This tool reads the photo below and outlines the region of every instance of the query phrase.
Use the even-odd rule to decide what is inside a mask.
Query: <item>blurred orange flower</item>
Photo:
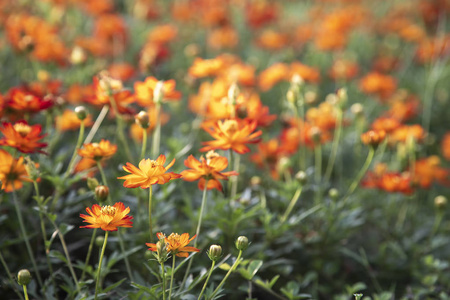
[[[447,132],[442,139],[441,150],[444,158],[448,160],[450,160],[450,132]]]
[[[100,228],[105,231],[117,231],[119,227],[131,228],[133,223],[132,221],[133,217],[128,215],[130,211],[130,207],[125,207],[122,202],[118,202],[111,206],[109,205],[100,207],[99,205],[95,204],[91,208],[87,207],[86,210],[89,215],[81,214],[80,213],[80,217],[84,219],[83,222],[89,223],[91,225],[81,226],[79,228]]]
[[[413,124],[415,125],[403,125],[399,127],[395,130],[389,135],[389,142],[394,143],[403,143],[407,142],[409,138],[413,138],[416,142],[420,142],[425,138],[426,134],[425,130],[419,125],[417,124]]]
[[[375,147],[379,145],[382,141],[383,142],[386,136],[386,132],[382,130],[371,130],[367,132],[366,132],[361,135],[361,140],[363,144],[368,145]]]
[[[237,45],[239,41],[238,34],[235,29],[230,26],[224,26],[219,28],[215,29],[209,33],[207,41],[209,47],[216,50],[227,49],[233,48]]]
[[[287,65],[283,63],[277,63],[272,65],[263,71],[259,74],[259,87],[260,87],[262,91],[267,91],[269,90],[275,85],[281,81],[286,80],[288,80],[289,73],[290,69],[289,69],[288,65]]]
[[[107,140],[102,139],[99,143],[94,143],[84,144],[82,148],[78,150],[78,153],[81,157],[91,159],[98,161],[109,158],[110,157],[116,153],[117,149],[117,145],[112,144]]]
[[[376,72],[372,72],[364,76],[360,81],[360,88],[364,93],[377,95],[382,101],[393,94],[397,87],[397,82],[393,77]]]
[[[47,146],[47,143],[40,142],[41,139],[45,137],[45,135],[41,135],[42,128],[40,124],[30,126],[26,121],[22,120],[13,124],[4,122],[3,126],[0,130],[4,136],[0,141],[0,145],[9,146],[15,148],[21,152],[26,153],[32,153],[36,152],[45,153],[39,149]]]
[[[257,148],[257,152],[251,155],[250,158],[257,166],[261,168],[268,167],[270,171],[272,178],[277,179],[280,177],[277,171],[278,164],[280,160],[283,155],[283,150],[280,146],[280,142],[276,139],[272,139],[266,142],[262,142],[258,143]]]
[[[33,182],[29,177],[28,179],[28,174],[24,164],[24,158],[20,156],[17,160],[13,158],[13,156],[6,151],[0,148],[0,181],[2,185],[1,189],[8,193],[19,189],[23,186],[23,181]]]
[[[70,109],[65,109],[62,115],[58,115],[55,120],[56,126],[59,130],[63,131],[76,130],[80,127],[82,121],[84,125],[87,127],[91,126],[93,123],[91,115],[88,115],[86,119],[85,120],[81,121],[77,116],[77,115],[74,111]]]
[[[21,113],[30,112],[38,112],[46,109],[50,107],[55,103],[50,99],[45,99],[41,98],[30,92],[17,88],[13,88],[8,92],[7,102],[7,106]]]
[[[414,168],[409,167],[411,171],[414,170],[414,174],[412,174],[414,183],[418,185],[423,188],[430,188],[432,183],[436,181],[444,185],[450,185],[450,171],[441,167],[440,164],[440,160],[438,156],[430,156],[430,157],[418,160],[415,163]]]
[[[131,174],[120,177],[117,179],[126,179],[122,186],[129,188],[135,188],[140,187],[143,189],[149,188],[152,184],[165,184],[171,180],[176,179],[182,176],[173,172],[166,173],[168,169],[174,165],[175,159],[174,159],[165,167],[163,166],[166,160],[165,156],[161,154],[156,160],[146,159],[141,160],[138,166],[139,168],[128,162],[126,164],[123,168],[126,172],[131,173]]]
[[[184,163],[186,167],[191,168],[183,171],[181,173],[183,180],[188,181],[194,181],[199,180],[198,187],[202,191],[205,187],[205,182],[207,190],[216,189],[222,192],[223,188],[219,180],[227,180],[229,176],[238,175],[238,173],[234,171],[226,172],[221,172],[228,166],[228,161],[226,157],[223,157],[213,151],[209,151],[206,155],[206,159],[202,156],[199,161],[191,155],[186,159]]]
[[[371,127],[373,130],[380,131],[382,130],[389,134],[398,128],[402,125],[398,119],[390,117],[380,117],[376,119],[372,123]]]
[[[256,41],[257,44],[261,47],[270,50],[277,50],[281,49],[287,45],[289,39],[287,35],[281,32],[278,32],[272,29],[265,29],[259,36]]]
[[[328,73],[330,77],[334,80],[348,80],[354,78],[357,74],[359,70],[358,64],[353,61],[349,60],[341,59],[339,59],[334,61]]]
[[[299,75],[304,81],[314,83],[318,83],[320,80],[320,74],[319,70],[313,67],[308,66],[299,62],[292,62],[290,66],[290,72],[288,75],[287,79],[290,80],[295,75]]]
[[[205,77],[216,76],[221,72],[223,67],[224,67],[224,62],[222,59],[218,58],[209,59],[195,58],[195,59],[191,67],[189,68],[188,73],[195,78],[201,78]]]
[[[201,143],[206,146],[200,149],[201,152],[212,150],[220,149],[224,150],[231,149],[236,152],[242,154],[249,152],[250,150],[246,144],[253,143],[258,143],[260,139],[256,139],[262,134],[261,130],[254,132],[257,126],[257,122],[244,120],[241,121],[236,119],[228,119],[230,120],[218,121],[211,126],[213,127],[202,125],[202,128],[212,136],[215,140]]]
[[[181,97],[181,93],[175,90],[176,81],[172,79],[165,81],[161,81],[153,77],[147,77],[144,82],[135,82],[134,86],[135,90],[135,96],[138,104],[144,107],[148,107],[154,104],[155,90],[162,96],[162,99],[159,99],[160,101],[165,100],[179,100]]]
[[[193,239],[195,239],[196,235],[189,239],[189,234],[184,232],[181,236],[176,233],[172,233],[167,237],[162,233],[157,233],[157,237],[159,240],[164,239],[166,248],[167,251],[173,255],[175,255],[178,257],[188,257],[190,252],[199,252],[200,250],[196,248],[187,246]],[[150,250],[156,252],[157,248],[156,244],[152,243],[146,243]]]

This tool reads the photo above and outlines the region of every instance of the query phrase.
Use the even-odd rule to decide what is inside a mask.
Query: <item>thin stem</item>
[[[79,134],[75,149],[72,156],[67,169],[64,175],[64,178],[67,178],[74,166],[76,157],[77,157],[78,151],[80,149],[84,136],[85,127],[84,120],[82,120],[80,125]]]
[[[123,120],[122,116],[119,111],[117,107],[117,105],[113,96],[111,95],[109,98],[111,106],[116,114],[117,134],[118,139],[119,139],[123,146],[125,150],[126,155],[131,162],[132,159],[131,153],[130,151],[124,135]]]
[[[149,190],[149,202],[148,206],[149,214],[149,222],[150,238],[150,242],[153,242],[152,218],[152,185],[150,185]]]
[[[141,152],[140,157],[141,161],[144,158],[147,145],[147,138],[148,134],[147,133],[147,129],[145,128],[141,129],[143,130],[143,136]]]
[[[124,255],[125,264],[127,271],[129,277],[132,282],[133,280],[133,278],[130,265],[127,256],[125,256],[125,249],[123,241],[123,237],[121,232],[122,228],[119,228],[118,231],[119,243],[121,250],[121,251]]]
[[[163,290],[162,288],[163,296],[163,300],[167,299],[166,298],[166,294],[165,292],[166,288],[165,271],[164,264],[162,261],[161,266],[162,276],[162,280]]]
[[[16,294],[18,295],[21,300],[23,300],[23,298],[21,294],[17,289],[15,283],[15,282],[11,273],[7,265],[1,252],[0,250],[0,260],[7,274],[11,285]]]
[[[343,126],[342,127],[342,122],[343,114],[341,108],[338,108],[337,113],[337,126],[335,130],[332,147],[330,156],[324,177],[324,182],[328,182],[330,178],[335,162],[337,155],[337,153]]]
[[[25,298],[25,300],[26,300],[30,299],[28,297],[27,289],[26,285],[22,285]]]
[[[198,298],[198,300],[200,300],[207,286],[207,284],[213,271],[215,265],[215,261],[212,261],[212,263],[210,271],[207,277],[200,294]]]
[[[375,151],[374,147],[370,147],[368,155],[364,164],[360,171],[357,175],[352,183],[349,188],[344,199],[345,199],[353,193],[357,187],[363,177],[367,171],[374,157]]]
[[[232,200],[236,197],[238,180],[238,175],[236,175],[231,177],[232,182],[231,193],[231,200]],[[234,172],[235,170],[238,174],[239,173],[240,163],[240,155],[236,155],[234,161]]]
[[[25,242],[28,253],[32,262],[33,267],[40,287],[43,287],[43,285],[41,277],[33,254],[32,249],[30,245],[28,236],[24,225],[19,203],[16,195],[15,190],[12,191],[13,197],[13,201],[15,206],[16,212],[19,222],[20,229]]]
[[[292,210],[297,202],[301,194],[303,185],[300,185],[297,189],[286,210],[284,214],[281,219],[281,223],[284,223],[287,219]]]
[[[107,181],[103,168],[99,160],[96,161],[97,165],[97,166],[101,175],[103,185],[109,187]],[[112,204],[111,195],[112,194],[108,193],[108,203],[111,204]]]
[[[317,186],[317,190],[315,196],[315,200],[316,204],[318,203],[321,197],[321,180],[322,160],[322,148],[320,144],[321,143],[317,143],[314,148],[315,160],[315,174],[314,172],[315,178],[315,182]]]
[[[89,262],[91,255],[93,247],[93,245],[95,240],[97,229],[96,227],[93,231],[93,233],[90,242],[87,255],[85,261],[85,266],[83,269],[82,275],[81,276],[80,281],[83,281],[86,271],[86,267],[89,263]]]
[[[172,258],[173,262],[172,260],[172,268],[171,277],[169,293],[169,297],[168,299],[170,300],[171,298],[173,283],[174,275],[175,271],[175,267],[176,255],[173,255]]]
[[[99,298],[97,298],[99,287],[100,280],[101,274],[102,261],[103,261],[104,254],[106,247],[109,231],[105,231],[105,237],[101,252],[100,257],[98,269],[97,276],[94,299],[96,300]]]
[[[161,120],[160,116],[161,110],[161,105],[159,102],[155,104],[156,114],[156,124],[152,140],[152,152],[151,150],[152,157],[156,157],[159,153],[160,149],[160,140],[161,124]]]
[[[240,250],[237,258],[235,262],[229,270],[225,276],[217,287],[212,294],[209,299],[213,299],[214,297],[219,291],[226,281],[227,279],[230,275],[237,267],[240,263],[242,254],[242,250]]]

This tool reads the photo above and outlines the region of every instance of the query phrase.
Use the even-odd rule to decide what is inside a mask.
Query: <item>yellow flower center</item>
[[[31,95],[26,95],[24,98],[25,102],[32,102],[33,100],[33,96]]]
[[[226,135],[231,135],[235,134],[238,130],[238,125],[236,121],[234,120],[226,120],[223,125],[224,129],[224,131],[228,134]]]
[[[31,127],[25,124],[21,123],[16,123],[18,124],[13,125],[15,131],[20,134],[20,136],[24,137],[28,135],[31,131]]]
[[[116,207],[111,206],[107,205],[109,206],[103,206],[101,209],[101,213],[104,214],[108,215],[112,217],[115,216],[117,209]]]
[[[156,167],[161,165],[157,163],[156,160],[150,160],[150,162],[151,168],[155,168]]]

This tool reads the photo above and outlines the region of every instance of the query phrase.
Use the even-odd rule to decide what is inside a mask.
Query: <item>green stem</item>
[[[15,282],[11,273],[7,265],[1,252],[0,250],[0,260],[3,266],[4,267],[8,277],[11,285],[16,294],[18,295],[21,300],[23,300],[23,298],[20,292],[17,290]]]
[[[162,288],[163,296],[163,300],[167,299],[166,298],[166,294],[165,292],[166,288],[165,271],[164,267],[164,263],[162,261],[161,266],[162,276],[162,280],[163,290]]]
[[[70,173],[71,173],[74,166],[77,155],[82,143],[84,136],[85,126],[84,121],[81,121],[78,138],[77,143],[67,169],[63,177],[63,178],[67,178]]]
[[[173,283],[174,276],[175,270],[175,266],[176,256],[177,255],[173,254],[172,259],[173,260],[172,263],[172,268],[171,277],[169,293],[169,297],[168,299],[170,300],[171,298]]]
[[[153,242],[152,218],[152,185],[150,185],[149,190],[149,202],[148,206],[149,214],[149,222],[150,238],[150,242]]]
[[[116,114],[117,134],[118,139],[119,139],[123,146],[125,150],[126,156],[127,156],[129,161],[133,160],[132,159],[131,153],[129,149],[128,144],[126,140],[124,135],[123,118],[118,109],[115,101],[113,96],[112,95],[109,97],[111,106]]]
[[[22,285],[25,298],[25,300],[26,300],[30,299],[28,297],[27,289],[26,285]]]
[[[106,176],[99,160],[96,161],[97,165],[97,166],[101,175],[102,183],[109,188],[107,181]],[[107,199],[109,204],[112,204],[111,195],[111,193],[108,193],[108,199]]]
[[[207,277],[200,294],[198,298],[198,300],[200,300],[207,286],[207,284],[213,271],[215,265],[215,261],[212,261],[212,263],[210,271],[208,275],[208,277]]]
[[[231,268],[229,270],[225,276],[217,287],[212,294],[209,299],[213,299],[214,297],[219,291],[226,281],[227,279],[230,275],[237,267],[240,263],[242,254],[242,250],[240,250],[237,258],[235,262]]]
[[[159,102],[155,104],[156,114],[156,124],[152,140],[152,157],[156,157],[159,153],[160,149],[160,140],[161,124],[161,120],[160,116],[161,110],[161,105]]]
[[[231,200],[235,199],[237,191],[238,179],[238,175],[230,177],[232,181],[231,194]],[[235,170],[238,174],[239,173],[240,163],[240,155],[236,155],[234,161],[234,172]]]
[[[297,202],[301,194],[303,185],[300,185],[297,189],[286,210],[284,214],[281,219],[281,223],[284,223],[287,219],[292,210]]]
[[[326,171],[324,177],[324,182],[328,182],[330,178],[335,162],[337,155],[338,148],[342,131],[343,126],[342,125],[342,121],[343,115],[342,110],[338,107],[337,114],[337,126],[335,130],[330,157],[327,166]]]
[[[125,249],[123,241],[123,237],[121,232],[122,228],[119,228],[118,231],[119,243],[121,250],[121,251],[124,255],[125,264],[127,271],[129,277],[131,281],[134,281],[133,278],[132,274],[131,269],[128,258],[129,257],[125,256]]]
[[[368,155],[364,164],[360,171],[357,175],[352,183],[349,188],[344,199],[345,199],[351,195],[355,190],[363,177],[367,171],[374,157],[375,151],[374,147],[370,147]]]
[[[141,161],[144,158],[147,145],[147,138],[148,134],[147,133],[147,129],[145,128],[141,129],[143,130],[143,136],[141,152],[140,157]]]
[[[105,231],[105,237],[101,252],[100,257],[98,269],[96,282],[95,293],[94,299],[96,300],[98,299],[97,295],[98,295],[99,286],[101,274],[102,261],[103,261],[104,254],[106,247],[109,231]]]
[[[30,245],[28,236],[24,225],[19,203],[16,195],[15,190],[12,191],[13,195],[13,201],[15,206],[16,212],[19,222],[20,229],[25,242],[28,253],[32,262],[33,267],[40,287],[43,287],[43,285],[41,277],[33,254],[32,249]]]
[[[88,266],[92,251],[94,242],[95,240],[97,229],[96,227],[93,231],[93,233],[90,242],[87,255],[85,261],[85,265],[83,269],[82,275],[81,276],[80,281],[83,281],[86,271],[87,266]]]
[[[315,160],[315,182],[317,186],[317,190],[315,196],[315,200],[316,204],[318,204],[321,197],[321,180],[322,160],[322,148],[320,144],[316,144],[314,148]]]

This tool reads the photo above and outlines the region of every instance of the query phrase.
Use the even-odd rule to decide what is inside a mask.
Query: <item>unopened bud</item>
[[[339,100],[339,104],[342,108],[344,106],[348,99],[347,89],[345,88],[341,88],[339,89],[338,89],[337,93],[336,93]]]
[[[95,194],[96,198],[100,203],[105,201],[108,198],[109,194],[109,189],[107,186],[103,185],[99,185],[95,187]]]
[[[74,111],[76,114],[79,120],[82,121],[87,118],[88,113],[86,108],[83,106],[77,106]]]
[[[312,140],[315,144],[319,144],[321,140],[322,132],[320,128],[316,127],[312,127],[309,133]]]
[[[40,177],[40,173],[36,166],[36,163],[33,162],[29,156],[28,156],[26,157],[25,158],[25,168],[27,172],[28,176],[31,180],[35,181]]]
[[[294,104],[296,99],[295,93],[290,89],[289,89],[286,95],[286,97],[289,103]]]
[[[97,247],[102,247],[105,239],[104,236],[97,236],[95,240],[95,243]]]
[[[144,111],[140,111],[136,116],[135,114],[135,120],[136,124],[138,124],[141,128],[146,129],[150,126],[149,119],[149,115],[148,113]]]
[[[228,90],[228,100],[234,105],[239,94],[239,88],[237,84],[236,83],[232,83]]]
[[[364,110],[362,104],[358,103],[353,104],[350,108],[350,110],[355,116],[359,117],[363,116]]]
[[[304,83],[304,81],[302,77],[298,74],[294,74],[291,79],[291,84],[294,85],[298,86],[299,87],[303,85]]]
[[[87,57],[86,53],[83,48],[79,47],[80,46],[75,46],[72,51],[70,55],[70,62],[75,65],[80,64],[86,61]]]
[[[435,207],[439,209],[442,209],[446,207],[448,202],[448,199],[444,196],[440,195],[436,197],[435,196],[434,203]]]
[[[305,100],[306,104],[310,105],[314,104],[317,100],[317,93],[313,91],[307,91],[305,94]]]
[[[250,183],[252,187],[256,187],[260,185],[261,185],[262,179],[261,181],[261,177],[257,176],[253,176],[250,181]]]
[[[154,103],[159,103],[163,101],[164,97],[164,82],[162,81],[158,81],[153,92],[153,99]]]
[[[249,243],[248,238],[245,236],[239,236],[236,241],[235,244],[236,248],[241,251],[245,251],[248,247]]]
[[[95,178],[87,178],[87,184],[88,188],[92,191],[94,191],[99,184],[98,180]]]
[[[208,256],[212,261],[216,261],[220,259],[222,255],[222,247],[219,245],[211,245],[208,252],[207,251]]]
[[[298,182],[302,185],[306,184],[307,180],[307,175],[304,171],[300,171],[296,173],[295,178]]]
[[[361,136],[361,140],[364,144],[369,145],[376,148],[385,138],[386,136],[386,132],[383,130],[369,130],[369,131],[362,134]]]
[[[29,284],[31,280],[31,275],[28,269],[23,269],[19,271],[17,275],[17,280],[20,285],[25,285],[25,286]]]
[[[335,188],[331,188],[329,191],[329,193],[328,193],[330,198],[334,201],[336,201],[338,199],[339,195],[339,191]]]

